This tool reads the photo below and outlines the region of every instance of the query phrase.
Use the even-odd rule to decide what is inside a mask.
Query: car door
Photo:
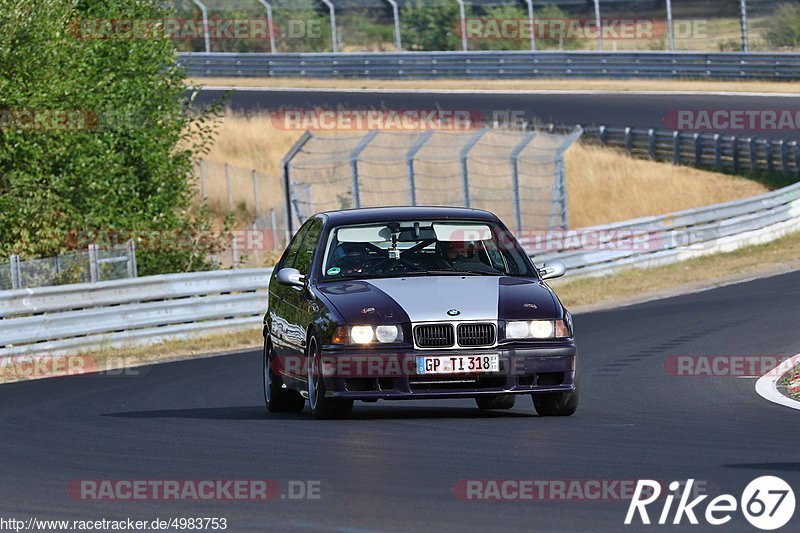
[[[292,333],[287,340],[288,344],[287,348],[292,356],[296,356],[302,360],[305,356],[306,342],[306,332],[309,324],[313,321],[318,309],[318,304],[315,300],[311,291],[306,288],[296,287],[290,287],[286,294],[286,318]],[[315,256],[323,229],[323,221],[319,218],[315,218],[311,222],[295,257],[292,267],[297,269],[303,276],[310,277]]]
[[[303,238],[311,225],[310,221],[301,227],[289,244],[281,259],[275,267],[273,275],[270,280],[269,291],[270,306],[268,311],[270,320],[269,324],[276,355],[282,360],[286,362],[286,357],[292,353],[289,347],[289,340],[291,336],[291,328],[289,318],[292,308],[288,303],[294,292],[293,288],[278,284],[276,275],[281,268],[292,268],[302,244]]]

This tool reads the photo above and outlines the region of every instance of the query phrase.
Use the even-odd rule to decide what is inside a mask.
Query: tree
[[[206,116],[194,118],[188,113],[184,71],[175,66],[175,43],[159,37],[124,38],[109,20],[150,21],[168,16],[154,0],[78,0],[53,2],[49,0],[0,0],[0,137],[0,257],[14,253],[29,257],[67,252],[77,233],[189,232],[209,225],[204,213],[192,207],[193,156],[205,149],[214,132]],[[144,274],[179,271],[207,266],[204,251],[185,246],[165,250],[139,250],[139,271]]]
[[[793,4],[787,3],[781,5],[777,8],[773,17],[769,19],[768,27],[765,33],[765,39],[769,45],[775,48],[787,47],[794,48],[800,48],[800,4]]]

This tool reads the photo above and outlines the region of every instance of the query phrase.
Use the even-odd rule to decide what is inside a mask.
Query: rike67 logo
[[[728,523],[739,509],[751,525],[762,530],[775,530],[787,524],[792,518],[795,508],[795,496],[791,486],[782,479],[774,476],[762,476],[750,482],[744,490],[739,500],[729,494],[722,494],[706,502],[707,495],[699,495],[690,500],[694,479],[690,479],[684,484],[677,481],[671,482],[668,487],[669,491],[663,499],[663,506],[658,514],[651,517],[647,508],[662,497],[662,488],[660,483],[654,480],[639,480],[625,518],[625,524],[630,525],[639,521],[643,524],[650,525],[652,520],[659,525],[673,524],[678,526],[685,519],[690,524],[696,525],[700,523],[698,517],[704,519],[705,523],[716,526]],[[659,504],[653,505],[649,510],[656,511]],[[677,498],[678,502],[673,511],[673,504]]]

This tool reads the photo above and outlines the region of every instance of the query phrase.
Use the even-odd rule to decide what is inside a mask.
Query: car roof
[[[497,222],[498,218],[493,213],[476,209],[452,207],[377,207],[332,211],[322,213],[328,220],[330,224],[335,226],[347,224],[363,224],[375,222],[435,219],[442,220],[452,219]]]

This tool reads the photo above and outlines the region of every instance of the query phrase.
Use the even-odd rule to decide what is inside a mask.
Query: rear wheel
[[[510,394],[497,394],[499,395],[487,396],[482,396],[476,397],[477,406],[482,410],[503,409],[510,409],[514,407],[515,403],[515,396]]]
[[[282,378],[273,373],[274,351],[269,341],[265,338],[263,356],[263,384],[265,404],[267,411],[271,413],[286,412],[299,412],[303,410],[305,406],[305,399],[296,391],[282,388]]]
[[[540,416],[571,416],[577,411],[579,397],[577,375],[575,381],[575,390],[568,392],[544,393],[535,393],[531,395],[535,409]]]
[[[326,397],[324,380],[322,376],[320,365],[320,357],[318,345],[316,338],[312,337],[308,344],[308,392],[309,402],[313,418],[318,419],[345,419],[350,417],[353,409],[353,400],[332,398]]]

